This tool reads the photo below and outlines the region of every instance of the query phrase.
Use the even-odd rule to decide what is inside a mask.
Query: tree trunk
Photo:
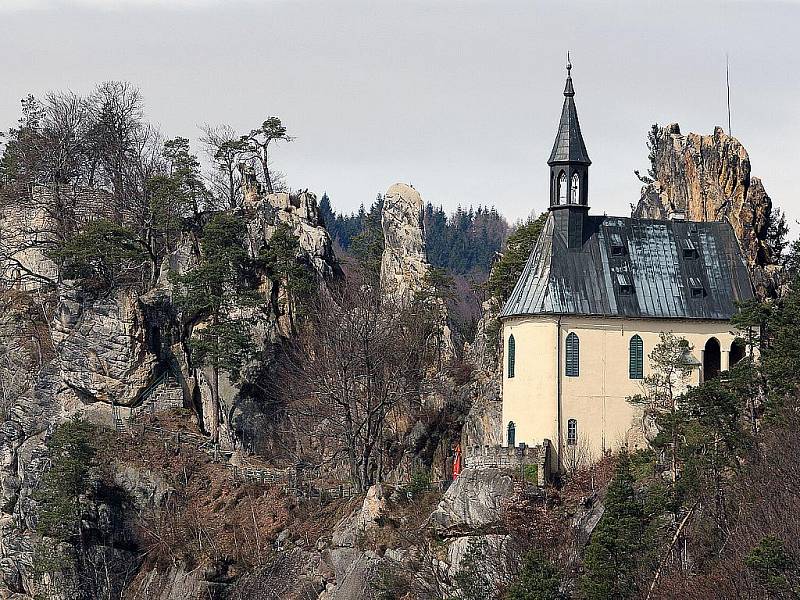
[[[266,187],[269,194],[275,193],[273,187],[269,170],[268,161],[268,156],[266,143],[263,147],[263,154],[262,165],[264,173]]]
[[[217,444],[219,440],[219,430],[220,422],[219,415],[220,411],[219,392],[219,371],[217,367],[212,367],[212,405],[210,430],[212,441]]]

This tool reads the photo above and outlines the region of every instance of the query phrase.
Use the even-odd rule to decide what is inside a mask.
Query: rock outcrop
[[[135,290],[123,289],[104,299],[90,300],[82,299],[73,287],[62,291],[53,331],[61,377],[65,387],[59,396],[65,408],[76,409],[82,404],[99,403],[129,405],[151,381],[158,359],[152,347],[148,348],[145,318]]]
[[[498,343],[500,328],[498,317],[500,306],[496,299],[492,298],[482,304],[483,313],[477,324],[473,342],[465,345],[464,356],[465,363],[474,369],[473,377],[469,383],[461,389],[462,395],[466,397],[469,407],[462,430],[461,443],[463,448],[470,446],[498,445],[502,443],[502,374],[499,366]]]
[[[401,305],[409,305],[416,294],[426,286],[425,277],[429,269],[425,254],[423,220],[424,205],[420,194],[409,185],[398,183],[391,186],[385,194],[382,215],[382,227],[384,238],[384,249],[381,262],[380,278],[383,294],[391,298]]]
[[[382,215],[382,228],[384,239],[384,249],[382,254],[380,270],[380,285],[383,296],[397,307],[408,307],[419,293],[429,291],[431,284],[427,277],[431,269],[425,254],[425,238],[423,220],[424,203],[419,193],[412,187],[406,184],[398,183],[391,186],[384,196]],[[449,326],[447,308],[441,298],[433,298],[434,309],[438,316],[440,335],[440,355],[445,362],[454,356],[454,348],[451,330]]]
[[[775,273],[771,266],[774,261],[767,238],[773,204],[760,179],[751,175],[751,164],[747,151],[737,139],[726,134],[720,127],[716,127],[712,135],[682,134],[678,124],[671,124],[665,127],[654,129],[650,136],[651,168],[654,178],[643,186],[639,202],[633,212],[635,217],[665,219],[676,213],[682,213],[687,220],[702,221],[727,220],[732,226],[739,240],[745,258],[757,281]]]
[[[48,462],[46,441],[56,425],[79,414],[103,425],[111,425],[112,405],[136,404],[140,393],[168,368],[174,369],[186,395],[186,405],[194,407],[203,418],[208,408],[208,378],[201,368],[192,364],[188,346],[192,329],[181,326],[173,299],[172,275],[183,273],[197,260],[198,239],[193,231],[184,231],[176,250],[163,261],[157,287],[143,291],[138,285],[119,288],[105,298],[84,297],[73,282],[61,282],[46,298],[34,273],[20,282],[21,294],[36,294],[46,309],[41,327],[50,335],[45,351],[52,353],[42,360],[42,348],[37,352],[41,364],[32,368],[26,377],[33,383],[18,395],[0,426],[0,596],[7,591],[31,591],[33,586],[31,534],[36,524],[36,505],[31,496]],[[243,378],[234,384],[225,377],[221,401],[226,419],[219,438],[222,446],[242,447],[244,431],[248,434],[247,445],[252,448],[281,427],[264,403],[253,401],[249,377],[258,377],[269,371],[276,347],[292,332],[285,308],[283,283],[263,275],[260,287],[270,309],[249,319],[252,337],[265,349],[259,364],[244,369]],[[239,212],[248,227],[248,250],[254,258],[270,240],[279,224],[286,223],[299,241],[298,260],[315,272],[322,288],[341,274],[330,239],[319,218],[315,195],[305,192],[295,194],[249,195],[247,206]],[[157,506],[169,496],[170,489],[163,481],[149,480],[151,474],[134,473],[120,465],[116,485],[144,506]],[[201,589],[196,577],[178,567],[175,573],[156,573],[146,576],[166,584],[165,598],[187,597],[190,590]],[[0,335],[5,339],[20,338],[21,345],[30,342],[18,328],[19,317],[0,319]],[[25,268],[42,270],[41,276],[51,279],[52,264],[31,253],[25,254]],[[9,278],[9,264],[0,265],[4,277]]]
[[[483,469],[479,470],[465,469],[448,489],[443,498],[431,516],[432,527],[441,535],[447,537],[456,537],[475,534],[476,532],[489,533],[501,526],[502,501],[512,494],[514,487],[513,478],[499,469]]]

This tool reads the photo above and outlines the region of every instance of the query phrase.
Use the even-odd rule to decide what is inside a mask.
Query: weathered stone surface
[[[759,179],[751,176],[751,165],[747,151],[737,139],[726,134],[720,127],[716,127],[712,135],[681,134],[679,124],[671,124],[658,130],[653,139],[652,157],[655,180],[642,188],[640,201],[634,211],[635,217],[664,219],[674,212],[683,212],[688,220],[713,221],[727,219],[731,224],[740,242],[746,259],[751,268],[769,264],[772,258],[765,242],[770,221],[772,202]]]
[[[424,205],[420,194],[409,185],[398,183],[391,186],[385,194],[382,215],[382,226],[385,244],[381,262],[380,280],[383,293],[402,305],[409,305],[416,293],[423,289],[425,276],[429,268],[425,254],[423,220]]]
[[[158,475],[147,469],[138,469],[129,465],[119,464],[114,466],[112,481],[129,496],[138,506],[143,507],[155,508],[163,506],[173,491],[172,487]]]
[[[513,482],[510,476],[497,469],[487,469],[479,470],[465,469],[452,485],[448,489],[443,498],[431,516],[431,524],[438,533],[445,536],[458,536],[490,531],[500,526],[502,501],[510,495],[513,490]]]
[[[483,314],[477,324],[475,336],[472,344],[465,344],[464,361],[475,369],[471,382],[461,390],[469,404],[469,410],[465,418],[461,439],[462,448],[473,446],[495,445],[502,443],[502,372],[500,368],[498,351],[499,325],[497,318],[499,311],[499,305],[495,298],[483,303]]]
[[[65,386],[83,403],[102,402],[126,405],[132,402],[151,380],[157,358],[145,345],[145,320],[138,304],[136,293],[124,288],[107,299],[88,301],[81,299],[74,290],[64,291],[62,295],[54,334],[60,366],[61,377]]]
[[[386,512],[387,502],[382,485],[377,484],[370,487],[361,506],[356,508],[351,514],[341,519],[332,532],[331,544],[335,547],[354,547],[359,537],[370,528],[376,527],[381,516]]]
[[[478,566],[487,576],[491,584],[499,583],[498,579],[502,574],[498,564],[498,559],[502,560],[505,556],[510,536],[503,534],[490,534],[486,535],[463,536],[452,539],[447,546],[447,559],[449,575],[453,579],[461,568],[464,557],[472,544],[482,549],[482,556],[483,560]]]
[[[425,254],[423,214],[424,204],[420,194],[412,187],[406,184],[398,183],[391,186],[384,196],[382,214],[382,228],[384,239],[384,248],[381,261],[380,276],[380,285],[383,296],[399,307],[408,307],[418,293],[424,291],[429,284],[426,280],[426,276],[431,268]],[[448,361],[454,354],[452,335],[448,322],[447,309],[443,302],[437,301],[436,309],[441,319],[441,351],[443,360]]]

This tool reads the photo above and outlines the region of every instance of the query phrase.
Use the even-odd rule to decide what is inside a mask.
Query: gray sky
[[[754,174],[762,178],[775,203],[797,220],[800,208],[793,179],[798,173],[800,62],[800,2],[652,2],[378,1],[92,0],[0,0],[0,130],[16,123],[21,96],[59,88],[87,92],[99,81],[122,78],[138,85],[146,98],[148,115],[169,136],[199,137],[198,124],[226,122],[245,133],[269,115],[279,115],[297,140],[279,148],[274,160],[292,187],[328,193],[337,209],[352,211],[398,180],[412,183],[426,200],[453,209],[459,204],[493,204],[512,221],[547,208],[547,164],[561,107],[566,50],[571,50],[578,111],[592,164],[589,189],[592,211],[626,215],[641,186],[631,171],[647,169],[645,135],[651,123],[679,122],[683,132],[711,133],[715,124],[725,125],[725,52],[730,53],[734,133],[749,150]]]

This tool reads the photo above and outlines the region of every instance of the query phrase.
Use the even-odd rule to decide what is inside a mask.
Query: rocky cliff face
[[[67,281],[53,291],[40,325],[53,344],[48,354],[28,343],[29,386],[21,386],[0,428],[0,593],[25,598],[37,592],[35,556],[37,508],[33,493],[48,465],[48,443],[58,425],[78,414],[108,430],[115,408],[139,404],[141,392],[169,367],[174,372],[186,406],[195,412],[201,429],[209,430],[210,375],[192,363],[188,347],[194,325],[185,324],[173,302],[173,275],[185,273],[198,259],[197,231],[184,231],[176,249],[163,262],[157,286],[148,290],[133,286],[117,289],[105,298],[88,298]],[[265,587],[285,591],[285,597],[372,598],[383,568],[416,569],[426,548],[425,541],[404,539],[386,550],[382,536],[415,535],[429,530],[422,524],[434,507],[409,504],[405,493],[375,486],[351,513],[344,514],[309,542],[308,525],[297,521],[276,539],[255,540],[266,548],[281,548],[265,568],[230,575],[223,561],[197,569],[190,558],[163,565],[137,566],[138,550],[130,542],[137,535],[128,522],[132,515],[157,515],[191,500],[219,520],[219,532],[227,526],[217,494],[228,493],[234,507],[253,490],[218,481],[226,466],[208,463],[201,452],[191,456],[154,436],[143,440],[116,439],[115,444],[136,446],[131,455],[108,460],[108,484],[126,500],[120,504],[109,498],[88,500],[83,529],[92,543],[86,555],[112,561],[110,567],[127,569],[127,575],[109,575],[105,591],[116,596],[136,597],[136,590],[148,589],[149,596],[166,600],[200,597],[259,597]],[[443,372],[454,355],[443,301],[435,305],[445,335],[446,357],[430,374],[423,396],[398,429],[392,452],[401,457],[389,480],[404,481],[424,467],[436,481],[450,479],[449,454],[458,437],[466,408],[477,402],[468,439],[488,440],[499,414],[496,357],[489,351],[488,319],[480,326],[478,340],[466,352],[476,369],[464,383]],[[282,284],[263,275],[257,286],[269,306],[259,314],[241,311],[250,318],[250,335],[264,351],[260,361],[246,367],[238,383],[223,376],[220,400],[224,416],[219,437],[221,448],[233,451],[238,468],[247,448],[272,458],[292,451],[283,419],[260,389],[276,355],[292,331]],[[245,181],[245,206],[237,213],[247,222],[247,250],[254,258],[270,240],[279,224],[287,224],[299,241],[298,259],[315,273],[323,291],[341,275],[327,232],[320,224],[314,195],[308,193],[264,195],[255,183]],[[396,184],[385,197],[383,221],[385,244],[380,278],[389,306],[406,309],[428,283],[421,217],[423,200],[412,187]],[[493,543],[504,536],[483,531],[486,524],[473,519],[485,497],[481,494],[451,531],[446,557],[431,559],[432,577],[451,578],[474,534]],[[18,326],[27,316],[22,313],[0,316],[0,341],[10,338],[25,342],[30,334]],[[259,501],[259,518],[285,509],[273,499]],[[472,496],[485,485],[479,474],[459,487]],[[119,589],[136,568],[134,587]],[[52,597],[70,597],[64,587]],[[204,498],[206,484],[218,486]],[[157,450],[158,457],[138,457]],[[178,471],[163,471],[168,462]]]
[[[502,443],[502,372],[500,368],[497,339],[499,335],[500,325],[497,319],[500,308],[499,302],[493,298],[483,303],[483,313],[476,326],[475,338],[471,344],[466,344],[464,355],[465,362],[474,368],[473,379],[461,392],[468,397],[469,410],[465,418],[461,439],[462,447],[472,446],[495,445]]]
[[[208,376],[193,364],[186,350],[189,332],[180,327],[172,298],[171,274],[182,273],[197,259],[197,241],[190,232],[185,233],[176,251],[163,262],[159,285],[151,291],[130,287],[115,290],[108,298],[87,298],[70,282],[62,282],[53,292],[33,291],[18,294],[36,294],[35,302],[43,302],[42,329],[48,332],[48,342],[28,351],[26,379],[32,384],[19,387],[0,427],[0,578],[0,591],[33,591],[33,550],[30,538],[37,517],[32,494],[47,463],[47,442],[55,426],[77,414],[108,427],[112,422],[112,405],[125,406],[136,402],[141,392],[166,368],[176,370],[188,405],[204,416],[208,408]],[[248,224],[250,253],[255,257],[271,237],[279,223],[287,223],[299,241],[298,258],[316,273],[323,286],[341,274],[327,232],[320,224],[314,194],[250,195],[248,207],[241,214]],[[264,414],[264,405],[253,401],[246,392],[248,371],[238,384],[223,385],[223,402],[226,418],[220,440],[222,446],[239,447],[244,443],[243,432],[248,431],[250,446],[259,435],[267,439],[271,433],[266,423],[279,426]],[[261,288],[273,306],[264,316],[252,319],[252,335],[267,349],[273,348],[290,329],[286,312],[279,305],[283,292],[280,282],[265,278]],[[31,346],[27,330],[19,325],[31,317],[23,311],[11,311],[0,318],[0,338],[14,340],[17,347]],[[51,277],[52,263],[40,261],[47,277]],[[50,356],[43,356],[41,346],[51,347]],[[25,267],[35,269],[38,261],[28,260]],[[123,468],[119,477],[127,477]]]
[[[674,213],[683,213],[686,219],[698,221],[711,221],[726,220],[730,222],[740,242],[744,256],[753,273],[757,283],[774,276],[773,257],[767,242],[767,237],[773,204],[760,179],[751,175],[751,164],[747,151],[737,139],[726,134],[720,127],[716,127],[712,135],[682,134],[678,124],[671,124],[665,127],[654,129],[650,137],[652,181],[643,186],[639,202],[633,212],[635,217],[665,219]]]

